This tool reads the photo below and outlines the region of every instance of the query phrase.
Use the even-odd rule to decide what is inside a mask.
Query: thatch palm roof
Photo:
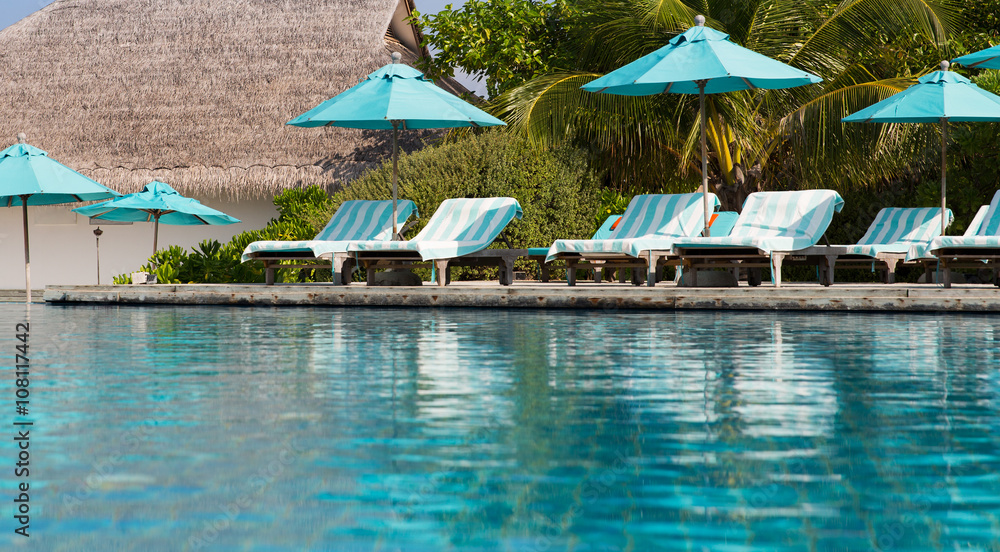
[[[402,49],[406,62],[420,55],[417,31],[401,21],[413,7],[412,0],[58,0],[0,33],[0,147],[25,131],[29,142],[48,151],[56,159],[121,192],[133,192],[154,179],[165,181],[187,194],[193,191],[251,197],[267,195],[289,187],[318,184],[332,189],[388,155],[387,133],[341,129],[306,129],[284,126],[286,121],[357,83],[359,79],[390,61],[390,51]],[[416,147],[421,139],[409,133],[409,147]]]

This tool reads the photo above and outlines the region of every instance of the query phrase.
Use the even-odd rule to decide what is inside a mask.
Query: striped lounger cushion
[[[941,208],[883,208],[878,214],[866,233],[857,244],[846,246],[846,254],[874,257],[881,253],[905,253],[915,246],[925,245],[941,233]],[[946,213],[948,225],[954,220],[950,208]]]
[[[669,249],[676,238],[696,235],[704,229],[704,214],[703,195],[699,193],[683,194],[658,194],[640,195],[633,197],[614,232],[615,238],[603,240],[556,240],[547,252],[546,263],[555,260],[562,253],[599,253],[628,255],[632,257],[639,257],[642,251],[653,249]],[[709,194],[710,207],[719,206],[719,199],[713,194]]]
[[[486,249],[515,217],[520,219],[523,213],[520,205],[513,197],[447,199],[442,203],[423,229],[412,240],[391,242],[366,241],[352,242],[348,248],[349,252],[366,253],[411,251],[418,254],[425,261],[454,258]]]
[[[839,212],[843,206],[843,198],[834,190],[802,190],[804,191],[756,192],[747,197],[741,213],[729,235],[722,237],[694,237],[676,241],[675,248],[716,247],[754,247],[769,255],[773,251],[794,251],[815,245],[829,226],[834,212]]]
[[[971,226],[965,236],[940,236],[932,240],[926,251],[932,254],[941,249],[960,248],[1000,248],[1000,191],[997,191],[980,222],[979,226]]]
[[[251,260],[259,254],[310,253],[316,257],[328,253],[346,252],[348,243],[357,240],[390,240],[392,232],[392,201],[349,200],[343,203],[325,227],[313,240],[299,241],[259,241],[249,244],[242,255],[242,263]],[[416,204],[409,200],[397,200],[397,226],[402,226],[409,217],[417,214]]]

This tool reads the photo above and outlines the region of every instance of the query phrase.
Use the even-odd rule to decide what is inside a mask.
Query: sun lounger
[[[872,268],[879,267],[883,273],[883,282],[894,283],[896,267],[904,262],[911,248],[925,246],[941,233],[941,208],[884,208],[879,212],[863,237],[855,245],[818,246],[798,251],[797,255],[813,256],[818,255],[828,256],[835,268]],[[952,223],[953,217],[950,209],[946,213],[948,224]],[[833,275],[831,271],[830,280],[831,285]]]
[[[695,237],[677,239],[670,250],[653,250],[649,252],[651,267],[657,257],[672,256],[679,258],[686,270],[694,270],[695,285],[697,285],[697,270],[719,267],[733,269],[770,267],[775,287],[781,286],[781,267],[786,261],[816,264],[821,267],[821,282],[828,284],[832,279],[832,271],[826,256],[804,257],[797,252],[815,246],[828,227],[834,213],[841,210],[844,200],[833,190],[803,190],[805,191],[761,192],[750,194],[746,200],[742,211],[729,236]],[[748,280],[751,285],[760,285],[752,270]]]
[[[924,248],[911,248],[909,259],[922,261],[926,265],[937,262],[943,271],[943,287],[950,287],[951,281],[950,269],[955,268],[965,268],[990,269],[993,273],[994,284],[1000,287],[1000,191],[997,191],[989,205],[981,208],[963,236],[939,236],[931,240],[929,245]]]
[[[507,197],[470,199],[445,199],[423,229],[412,240],[391,242],[369,241],[352,242],[348,247],[348,254],[368,269],[368,284],[372,284],[373,271],[378,268],[411,268],[415,263],[431,262],[437,271],[437,283],[443,286],[450,282],[449,268],[455,266],[498,266],[500,270],[500,284],[509,286],[513,281],[514,260],[518,257],[527,255],[527,249],[487,249],[512,220],[522,216],[522,209],[515,199]]]
[[[648,260],[641,252],[654,248],[669,249],[677,238],[696,235],[704,229],[704,208],[701,193],[684,194],[658,194],[640,195],[633,197],[611,239],[571,240],[556,240],[549,249],[545,262],[564,260],[567,266],[567,283],[574,286],[576,268],[595,268],[595,273],[603,268],[621,268],[649,269]],[[647,270],[635,270],[632,283],[640,284]],[[717,207],[720,203],[714,194],[710,194],[712,203]]]
[[[325,227],[313,240],[297,241],[259,241],[250,243],[243,253],[241,261],[259,260],[264,263],[266,284],[270,285],[274,283],[275,270],[279,268],[330,268],[333,273],[333,283],[337,285],[349,283],[350,271],[345,271],[350,261],[348,256],[335,254],[346,253],[349,241],[364,240],[389,241],[392,237],[392,201],[351,200],[343,202]],[[404,222],[412,215],[417,217],[417,207],[411,200],[398,200],[397,205],[397,226],[402,227]],[[282,261],[301,261],[297,264],[281,264]]]
[[[536,261],[539,265],[539,274],[541,282],[548,282],[550,278],[550,272],[553,267],[552,263],[544,261],[549,252],[549,247],[539,247],[535,248],[529,248],[527,256],[529,260]],[[600,227],[590,239],[597,240],[609,239],[613,234],[614,229],[616,229],[622,218],[622,214],[614,214],[607,217]],[[601,277],[600,273],[595,275],[598,282],[600,282]]]

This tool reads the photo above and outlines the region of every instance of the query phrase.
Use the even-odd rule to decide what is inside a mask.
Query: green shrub
[[[324,227],[335,210],[333,201],[326,191],[316,185],[305,188],[298,188],[286,190],[274,198],[273,202],[279,213],[278,221],[294,224],[296,228],[296,235],[308,234],[307,238],[301,239],[310,239],[314,236]]]
[[[157,251],[140,270],[156,275],[158,283],[264,283],[264,271],[262,262],[242,263],[240,259],[245,248],[254,241],[275,240],[307,240],[313,238],[330,217],[326,214],[321,223],[316,223],[331,205],[330,197],[320,188],[315,186],[309,188],[288,190],[275,198],[274,202],[279,212],[279,218],[271,221],[264,229],[247,231],[234,236],[228,243],[222,244],[215,240],[204,240],[189,253],[175,245]],[[329,270],[302,270],[291,268],[277,270],[275,282],[314,281],[318,278],[329,280]],[[131,283],[131,275],[123,274],[113,278],[114,283],[119,285]]]
[[[517,199],[525,213],[522,220],[512,222],[503,233],[512,248],[543,247],[560,238],[588,238],[596,230],[595,219],[601,207],[599,177],[588,168],[586,152],[567,147],[544,150],[532,146],[527,140],[503,131],[489,131],[402,156],[399,161],[398,198],[412,200],[417,204],[421,218],[412,235],[425,225],[442,201],[449,198],[506,196]],[[346,188],[333,196],[333,207],[351,199],[391,199],[391,162],[382,166],[368,172]],[[455,279],[493,277],[495,270],[469,270],[453,272]],[[533,264],[521,260],[518,269],[535,270]],[[500,238],[492,247],[505,249],[508,243]]]
[[[599,197],[600,205],[598,212],[595,216],[595,231],[599,228],[608,217],[614,214],[623,214],[628,206],[634,194],[624,194],[617,190],[607,188],[602,190]],[[637,194],[641,192],[634,192]]]

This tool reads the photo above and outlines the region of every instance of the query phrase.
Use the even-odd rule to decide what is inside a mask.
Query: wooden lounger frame
[[[401,269],[410,269],[416,267],[434,267],[436,271],[436,281],[439,286],[444,286],[450,283],[450,268],[460,266],[498,266],[500,285],[511,285],[514,280],[514,263],[517,258],[527,256],[527,249],[485,249],[480,251],[452,258],[423,261],[417,252],[409,251],[387,252],[389,251],[345,253],[334,255],[334,265],[338,262],[338,256],[351,256],[350,261],[355,262],[367,270],[366,280],[369,286],[372,282],[375,270],[392,268]]]

